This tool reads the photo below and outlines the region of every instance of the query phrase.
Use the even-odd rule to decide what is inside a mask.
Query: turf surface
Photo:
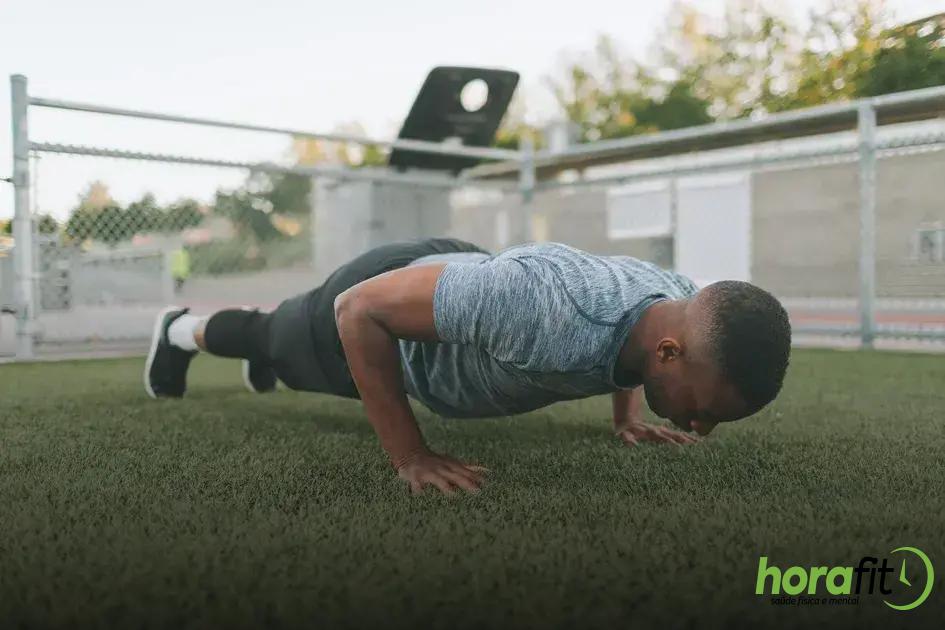
[[[357,402],[288,392],[256,397],[241,390],[237,364],[201,357],[195,362],[186,401],[150,401],[142,395],[139,360],[0,365],[0,626],[239,627],[262,625],[308,627],[669,627],[928,626],[945,620],[945,360],[938,356],[797,350],[782,398],[754,419],[725,427],[698,446],[624,448],[608,432],[609,400],[590,399],[504,420],[443,421],[421,411],[422,426],[433,447],[492,467],[491,482],[479,496],[411,498],[386,466]],[[915,545],[928,553],[938,569],[931,597],[909,614],[890,610],[875,595],[846,606],[778,606],[754,592],[758,558],[765,553],[775,565],[855,565],[864,554],[883,557],[900,545]]]

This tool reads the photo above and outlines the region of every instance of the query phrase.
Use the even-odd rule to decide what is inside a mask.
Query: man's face
[[[710,433],[718,423],[739,419],[748,415],[748,410],[733,386],[722,377],[714,364],[682,352],[678,342],[665,338],[657,352],[657,360],[651,362],[644,376],[645,395],[649,406],[654,413],[673,422],[677,427],[687,431],[695,431],[702,435]]]

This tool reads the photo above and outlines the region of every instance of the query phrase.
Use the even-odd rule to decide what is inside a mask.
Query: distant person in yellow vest
[[[180,248],[171,253],[171,274],[173,278],[175,293],[180,293],[185,282],[189,278],[191,270],[191,266],[189,253],[183,248]]]

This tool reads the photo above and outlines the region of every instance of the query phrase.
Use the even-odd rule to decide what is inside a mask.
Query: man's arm
[[[482,467],[462,463],[452,458],[433,453],[426,446],[407,398],[404,387],[398,340],[437,341],[438,337],[434,324],[433,295],[443,264],[434,264],[403,268],[377,276],[348,289],[337,297],[334,304],[336,321],[347,362],[369,419],[398,474],[410,483],[412,491],[421,492],[424,485],[434,485],[447,494],[455,487],[476,491],[482,482]]]
[[[627,446],[635,446],[642,441],[665,442],[683,444],[697,442],[696,438],[679,431],[656,425],[648,424],[643,421],[642,414],[643,386],[627,390],[620,390],[614,393],[612,397],[614,432]]]
[[[615,432],[618,433],[626,428],[628,424],[642,422],[642,416],[641,411],[642,407],[643,391],[642,386],[627,390],[619,390],[612,395],[613,418]]]

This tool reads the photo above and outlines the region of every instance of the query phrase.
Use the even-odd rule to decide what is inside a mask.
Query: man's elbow
[[[336,324],[340,333],[343,327],[358,327],[371,323],[383,326],[381,311],[377,300],[373,299],[369,292],[357,286],[353,286],[338,295],[333,302],[334,313]]]
[[[356,287],[351,287],[336,296],[333,303],[334,314],[336,323],[340,328],[345,322],[349,322],[363,317],[366,313],[365,300]]]

